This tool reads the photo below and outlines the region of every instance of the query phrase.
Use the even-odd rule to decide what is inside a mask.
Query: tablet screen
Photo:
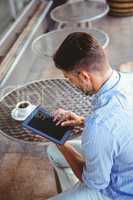
[[[64,127],[59,126],[61,125],[56,125],[54,121],[53,123],[53,119],[52,116],[49,115],[40,110],[39,110],[28,123],[27,125],[33,128],[33,129],[37,129],[39,131],[48,135],[49,136],[58,140],[61,140],[66,132],[67,130],[68,132],[68,128]]]

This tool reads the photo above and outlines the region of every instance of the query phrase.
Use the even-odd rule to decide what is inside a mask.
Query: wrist
[[[68,141],[67,141],[63,144],[56,144],[59,149],[63,149],[66,148],[70,145]]]

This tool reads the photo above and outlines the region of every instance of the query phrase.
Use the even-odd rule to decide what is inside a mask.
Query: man
[[[77,116],[76,114],[60,109],[55,112],[54,119],[57,123],[63,126],[69,126],[84,125],[84,130],[82,134],[82,146],[78,148],[75,148],[72,142],[67,141],[64,145],[51,145],[48,149],[48,155],[55,164],[65,166],[69,165],[80,181],[71,189],[50,199],[61,200],[107,200],[111,199],[124,200],[133,199],[133,110],[132,87],[133,79],[132,74],[120,73],[112,69],[104,51],[96,39],[86,33],[75,32],[71,34],[66,38],[57,51],[54,56],[54,60],[56,67],[58,67],[71,82],[86,93],[91,92],[94,96],[92,104],[93,108],[93,112],[85,119],[81,116]]]

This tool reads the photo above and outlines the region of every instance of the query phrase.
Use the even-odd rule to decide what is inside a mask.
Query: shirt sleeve
[[[86,163],[84,168],[82,177],[84,182],[92,189],[101,190],[106,188],[109,184],[110,180],[111,170],[113,165],[113,161],[115,149],[115,144],[114,139],[109,129],[106,124],[102,121],[101,120],[99,121],[92,117],[90,117],[90,118],[86,120],[86,124],[84,132],[82,137],[82,145],[83,151],[85,158]]]

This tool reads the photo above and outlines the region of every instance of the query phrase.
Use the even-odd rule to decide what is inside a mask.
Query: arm
[[[86,125],[84,131],[84,137],[82,137],[82,148],[84,153],[85,159],[85,166],[84,168],[82,177],[84,182],[86,182],[89,187],[93,189],[100,190],[107,188],[110,182],[111,172],[114,160],[114,155],[117,155],[117,145],[115,141],[115,137],[113,135],[110,131],[110,126],[112,126],[109,119],[108,121],[96,119],[92,114],[92,117],[89,117],[86,121]]]
[[[85,162],[82,155],[77,151],[76,150],[70,143],[67,142],[63,145],[57,145],[58,148],[62,153],[68,162],[74,173],[81,182],[82,182],[82,177],[83,167],[85,163]]]
[[[67,142],[63,145],[57,145],[58,148],[64,156],[68,162],[70,166],[75,174],[79,179],[81,181],[82,181],[82,177],[83,167],[85,163],[82,155],[77,151],[76,150],[69,142]],[[64,109],[59,109],[53,113],[54,116],[54,120],[58,126],[59,123],[62,126],[69,126],[74,127],[78,126],[83,127],[84,125],[84,121],[85,121],[84,117],[79,116],[72,112],[63,110]]]

